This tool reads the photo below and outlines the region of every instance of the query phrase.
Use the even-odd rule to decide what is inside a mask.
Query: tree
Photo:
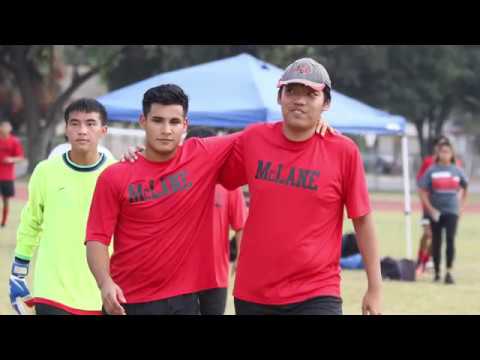
[[[183,68],[235,55],[246,52],[256,56],[261,46],[255,45],[133,45],[127,47],[117,66],[106,68],[103,74],[106,82],[110,90],[114,90],[119,88],[158,74]]]
[[[432,140],[441,134],[446,121],[452,118],[454,113],[467,111],[477,116],[480,109],[480,78],[480,47],[476,45],[461,46],[457,45],[292,45],[286,46],[265,47],[260,50],[264,59],[277,65],[283,67],[300,57],[313,57],[326,66],[332,78],[334,89],[372,105],[393,113],[402,115],[415,125],[423,156],[431,152]]]
[[[467,85],[477,76],[469,73],[468,65],[470,54],[470,50],[460,46],[446,45],[426,46],[428,45],[410,46],[390,46],[388,57],[389,68],[381,86],[387,94],[383,102],[386,109],[405,115],[416,127],[423,156],[432,151],[432,140],[441,134],[445,123],[456,109],[465,109],[470,97],[476,98],[475,89]],[[467,106],[476,111],[474,103]]]
[[[119,57],[125,46],[70,46],[63,48],[66,54],[59,54],[63,47],[52,45],[10,45],[8,46],[0,46],[0,67],[10,73],[21,96],[28,143],[27,152],[29,163],[28,171],[31,172],[38,162],[46,157],[47,144],[52,137],[55,127],[62,118],[61,113],[64,106],[71,96],[81,85]],[[74,65],[74,71],[71,81],[66,89],[62,90],[59,84],[62,76],[59,64],[59,55],[64,55],[67,61]],[[90,70],[80,73],[80,65],[88,65]]]

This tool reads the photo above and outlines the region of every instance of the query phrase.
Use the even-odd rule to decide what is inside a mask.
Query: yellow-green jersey
[[[28,202],[22,211],[20,224],[17,233],[17,243],[14,256],[24,260],[30,260],[37,249],[32,291],[33,303],[41,303],[53,306],[75,314],[100,313],[102,305],[100,292],[87,264],[85,243],[85,232],[91,201],[95,188],[97,178],[104,169],[116,161],[101,154],[97,163],[89,166],[80,166],[71,161],[68,152],[41,162],[37,165],[30,178]]]

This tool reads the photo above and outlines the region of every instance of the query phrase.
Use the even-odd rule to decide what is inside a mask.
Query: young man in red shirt
[[[24,159],[24,151],[21,143],[19,139],[11,134],[12,130],[11,124],[7,121],[0,121],[0,194],[2,198],[3,207],[0,225],[3,228],[6,224],[9,212],[9,199],[14,196],[15,192],[14,182],[15,178],[15,169],[14,164]]]
[[[368,288],[362,302],[362,314],[381,314],[381,279],[378,243],[375,234],[365,176],[360,153],[354,142],[345,136],[328,134],[323,138],[314,135],[316,122],[329,107],[331,83],[326,69],[312,59],[304,58],[296,61],[287,68],[279,83],[278,101],[282,108],[284,122],[249,126],[237,140],[232,154],[222,172],[222,183],[229,188],[236,188],[248,183],[251,198],[249,212],[242,240],[242,246],[239,256],[234,292],[236,313],[240,315],[275,315],[294,314],[311,315],[342,314],[340,291],[340,256],[344,206],[354,225],[368,279]]]
[[[146,151],[135,163],[126,162],[115,164],[104,171],[98,179],[90,211],[86,234],[88,263],[101,291],[105,314],[173,314],[194,315],[199,313],[197,292],[217,287],[215,271],[206,271],[203,267],[214,252],[213,235],[213,208],[215,187],[220,169],[232,149],[235,135],[203,139],[193,138],[179,146],[187,126],[188,98],[181,88],[175,85],[162,85],[146,91],[143,101],[143,113],[139,121],[146,133]],[[114,251],[110,260],[107,248],[113,236]]]
[[[235,232],[235,239],[238,249],[240,244],[247,212],[244,196],[241,188],[229,191],[219,184],[215,185],[215,195],[213,221],[213,235],[212,240],[214,248],[214,252],[210,254],[210,259],[205,258],[202,271],[215,271],[216,277],[216,287],[198,292],[200,315],[224,315],[227,301],[230,251],[229,232],[231,227]],[[197,127],[188,131],[187,139],[193,137],[204,138],[216,136],[215,130],[205,127]],[[204,268],[208,266],[212,268],[208,270]]]

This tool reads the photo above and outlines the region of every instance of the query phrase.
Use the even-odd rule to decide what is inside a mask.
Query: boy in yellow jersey
[[[17,242],[10,280],[10,300],[15,311],[19,314],[27,313],[22,300],[29,306],[35,306],[36,315],[101,314],[102,301],[94,278],[89,270],[86,258],[84,244],[86,223],[91,201],[97,178],[104,169],[114,161],[98,151],[98,143],[107,133],[107,114],[103,105],[93,99],[80,99],[69,105],[65,111],[66,135],[71,145],[71,150],[39,163],[33,171],[29,184],[29,199],[21,214],[21,219],[17,233]],[[28,273],[29,263],[37,249],[32,296],[27,287],[25,277]]]

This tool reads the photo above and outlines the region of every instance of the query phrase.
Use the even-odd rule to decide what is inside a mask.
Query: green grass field
[[[457,284],[453,286],[448,286],[441,283],[433,284],[433,274],[427,272],[413,283],[388,281],[384,281],[384,314],[480,314],[480,278],[478,274],[480,255],[480,245],[478,237],[480,226],[478,222],[479,214],[465,214],[460,222],[456,240],[456,259],[454,269],[454,274]],[[378,212],[374,214],[377,233],[380,244],[381,256],[391,256],[396,258],[406,257],[406,244],[404,236],[404,221],[401,213],[389,212]],[[342,286],[345,314],[360,314],[361,300],[366,287],[366,274],[362,271],[344,271],[342,277]],[[415,212],[412,220],[413,248],[415,258],[418,247],[421,228],[419,224],[420,214]],[[346,223],[345,229],[352,229],[351,225]],[[443,251],[441,257],[445,256]]]
[[[457,254],[454,273],[457,284],[453,286],[447,286],[442,283],[436,284],[432,283],[432,274],[428,273],[414,283],[398,282],[384,282],[384,314],[480,314],[480,278],[478,274],[480,259],[480,242],[478,237],[480,233],[479,214],[475,213],[465,214],[461,220],[457,237]],[[8,298],[7,287],[11,261],[14,249],[16,228],[19,221],[20,213],[24,203],[18,200],[13,200],[9,223],[6,227],[0,230],[0,285],[0,314],[12,314]],[[404,234],[404,218],[402,212],[384,212],[374,212],[374,217],[382,256],[391,256],[397,258],[406,257],[406,248]],[[361,301],[366,288],[366,276],[364,271],[344,271],[342,275],[342,289],[345,314],[360,314]],[[419,224],[420,214],[414,212],[412,220],[414,257],[416,254],[421,228]],[[401,194],[374,194],[373,199],[401,199]],[[227,314],[234,314],[232,298],[228,297]],[[352,227],[350,222],[346,220],[344,232],[351,231]]]

